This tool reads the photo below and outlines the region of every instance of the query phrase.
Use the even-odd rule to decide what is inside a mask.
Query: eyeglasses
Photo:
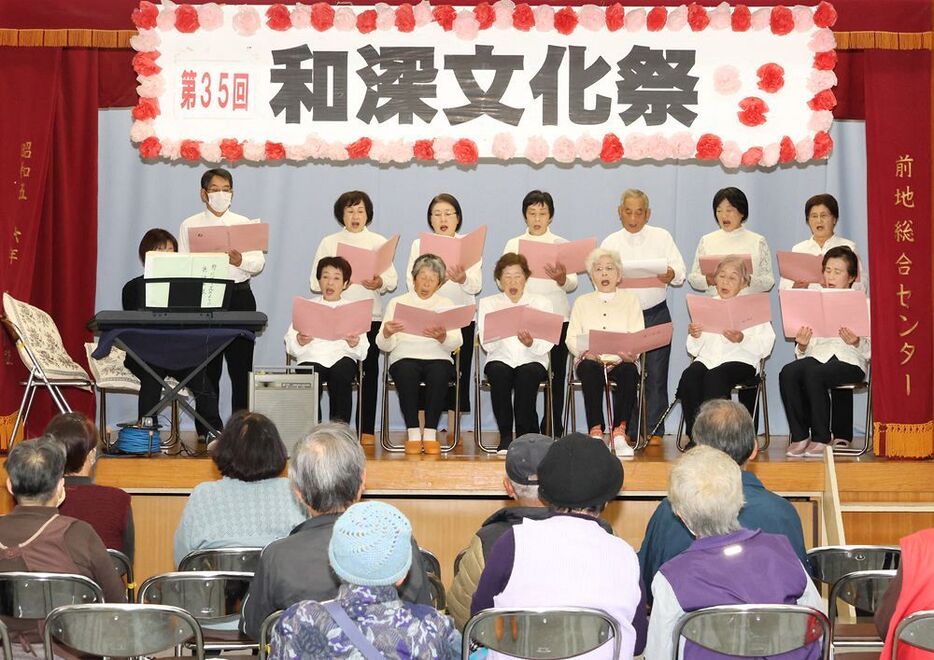
[[[449,211],[439,212],[435,211],[431,213],[431,217],[436,218],[444,217],[448,218],[452,217],[456,217],[457,213],[453,211]]]
[[[827,220],[834,217],[828,213],[822,213],[820,214],[813,214],[809,215],[809,219],[818,220]]]

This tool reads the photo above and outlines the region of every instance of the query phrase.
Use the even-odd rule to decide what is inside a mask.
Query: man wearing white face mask
[[[210,226],[228,226],[258,222],[229,210],[233,194],[232,173],[220,168],[205,171],[201,178],[200,198],[205,205],[205,210],[182,221],[178,239],[178,253],[190,253],[188,232],[190,228]],[[229,277],[234,282],[230,305],[231,311],[256,311],[256,302],[250,287],[251,278],[261,272],[265,265],[265,257],[262,251],[239,252],[231,249],[228,253],[229,259]],[[231,343],[224,353],[231,382],[231,413],[248,407],[248,375],[252,368],[254,345],[252,341],[240,338]],[[218,389],[221,373],[221,359],[216,359],[207,369],[209,379]]]

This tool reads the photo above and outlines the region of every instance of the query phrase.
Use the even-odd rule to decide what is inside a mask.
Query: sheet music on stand
[[[183,254],[153,251],[146,254],[144,270],[145,290],[145,308],[150,309],[207,309],[222,310],[229,308],[230,287],[228,255],[215,253],[193,253]]]

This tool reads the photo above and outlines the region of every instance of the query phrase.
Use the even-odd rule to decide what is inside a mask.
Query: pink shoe
[[[825,454],[825,449],[829,444],[811,441],[804,454],[805,457],[812,458],[823,458]]]
[[[803,440],[789,443],[786,453],[786,457],[794,457],[796,458],[803,457],[808,448],[811,443],[810,439]]]
[[[604,439],[604,434],[603,430],[601,426],[593,426],[589,432],[589,436],[595,438],[602,440]]]

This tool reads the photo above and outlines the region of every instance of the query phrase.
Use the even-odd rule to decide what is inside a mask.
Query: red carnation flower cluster
[[[837,62],[837,55],[835,50],[831,50],[818,53],[815,54],[814,59],[814,68],[821,70],[832,70],[835,66]]]
[[[646,27],[648,31],[655,32],[662,30],[665,26],[667,22],[668,13],[666,8],[660,6],[652,8],[648,13],[646,20]]]
[[[568,35],[572,33],[578,24],[578,18],[576,12],[570,7],[565,7],[555,13],[554,22],[555,28],[560,34]]]
[[[699,138],[696,149],[696,156],[697,160],[718,160],[723,150],[723,143],[719,136],[709,133],[705,133]]]
[[[790,137],[784,135],[780,142],[779,161],[781,163],[788,163],[794,160],[796,155],[796,148]]]
[[[832,27],[836,23],[838,16],[837,12],[833,5],[825,1],[821,1],[817,7],[814,14],[814,22],[817,27],[824,28]]]
[[[183,159],[192,162],[200,160],[201,155],[200,152],[200,142],[195,140],[186,139],[181,142],[180,147],[180,154]]]
[[[134,120],[143,121],[155,118],[161,113],[159,102],[157,98],[140,98],[139,103],[132,109],[132,116]]]
[[[692,31],[700,31],[704,29],[709,25],[710,20],[705,8],[695,3],[691,3],[688,7],[688,23]]]
[[[837,104],[835,96],[830,89],[826,89],[817,93],[808,103],[808,107],[814,111],[827,110],[832,110]]]
[[[432,10],[432,14],[436,22],[441,26],[444,31],[448,31],[452,30],[454,21],[456,17],[456,11],[451,5],[441,5],[436,7]]]
[[[278,31],[286,31],[292,27],[290,13],[287,7],[283,4],[273,4],[266,10],[267,25],[270,29]]]
[[[513,26],[520,31],[529,31],[535,24],[534,14],[530,6],[526,3],[520,3],[514,8],[513,15]]]
[[[139,151],[141,156],[146,159],[154,159],[160,156],[162,145],[158,138],[154,137],[149,137],[139,144]]]
[[[350,159],[358,160],[367,158],[368,155],[372,146],[372,139],[364,137],[346,146],[347,152]]]
[[[149,51],[145,52],[139,52],[134,55],[132,62],[133,69],[139,76],[148,76],[158,74],[162,69],[155,61],[162,54],[158,51]]]
[[[375,10],[371,9],[370,10],[366,10],[357,15],[356,23],[358,31],[364,34],[372,32],[376,29],[376,24],[377,14]]]
[[[788,7],[782,6],[776,6],[772,8],[770,15],[770,28],[773,33],[781,36],[789,34],[794,28],[794,17],[792,11]]]
[[[222,157],[229,162],[235,162],[241,160],[243,157],[243,146],[237,139],[228,139],[221,140],[220,147]]]
[[[133,10],[131,17],[134,24],[140,29],[152,29],[156,27],[159,10],[155,4],[146,0],[142,0],[138,8]]]
[[[604,136],[600,155],[600,159],[605,163],[615,163],[622,159],[624,152],[624,148],[618,136],[612,133],[609,133]]]
[[[744,152],[741,158],[741,165],[744,167],[754,167],[761,161],[764,152],[761,147],[751,147]]]
[[[781,89],[784,85],[784,68],[775,63],[768,63],[759,67],[756,72],[759,78],[758,87],[768,93],[774,93]]]
[[[456,141],[453,146],[453,154],[458,163],[465,164],[473,164],[477,162],[478,158],[478,149],[476,143],[471,139],[463,138]]]
[[[419,140],[416,140],[413,147],[414,159],[421,161],[431,161],[435,159],[433,147],[433,141],[428,139],[423,139]]]
[[[733,9],[731,16],[731,27],[733,31],[740,32],[745,32],[749,30],[751,26],[751,10],[745,5],[736,5]]]
[[[267,160],[281,160],[285,158],[286,152],[282,143],[277,142],[265,141],[265,156]]]
[[[769,107],[765,101],[757,97],[746,97],[739,102],[740,112],[737,113],[740,122],[745,125],[751,127],[760,125],[766,123],[767,119],[764,114],[769,111]]]
[[[829,155],[833,147],[833,140],[827,131],[819,131],[814,138],[814,158],[819,159],[824,159]]]
[[[325,2],[316,2],[311,7],[310,18],[312,27],[318,31],[324,31],[333,27],[335,12],[331,5]]]
[[[405,3],[396,8],[395,15],[395,26],[400,32],[407,33],[413,32],[415,27],[415,20],[413,8],[411,4]]]
[[[605,17],[607,29],[612,32],[620,30],[624,25],[625,11],[622,5],[618,2],[609,6],[606,10]]]
[[[182,33],[192,33],[197,30],[200,26],[197,10],[191,5],[183,4],[177,6],[175,12],[175,26],[178,31]]]
[[[480,29],[484,30],[489,28],[494,24],[496,15],[494,10],[488,1],[477,4],[474,8],[474,13],[479,25]]]

